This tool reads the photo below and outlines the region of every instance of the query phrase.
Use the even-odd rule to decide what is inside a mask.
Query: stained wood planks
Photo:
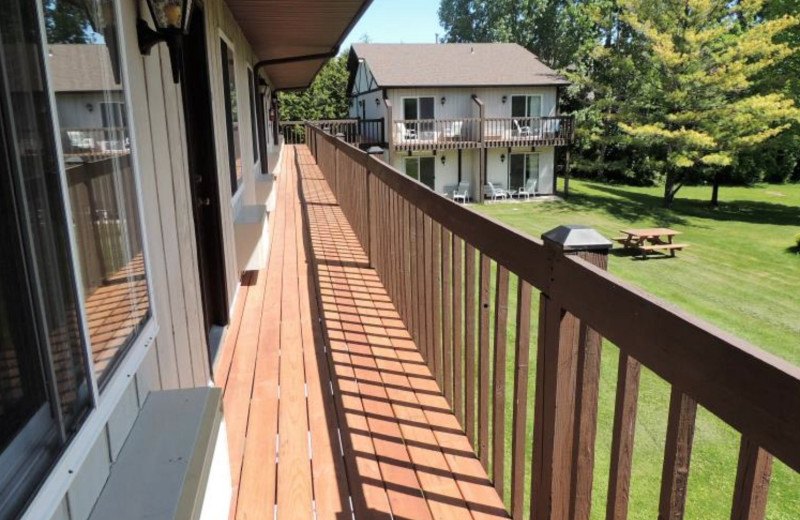
[[[381,282],[324,179],[303,147],[286,154],[279,189],[269,265],[265,271],[246,274],[230,335],[223,348],[217,382],[225,386],[226,410],[234,471],[235,494],[231,518],[301,518],[338,519],[356,514],[356,518],[507,518],[507,514],[435,379],[436,372],[454,388],[455,368],[446,359],[445,336],[452,334],[450,288],[442,293],[409,286],[403,276]],[[377,188],[369,193],[385,203],[384,223],[405,214],[421,217],[374,244],[383,263],[403,273],[417,260],[419,273],[445,285],[443,277],[453,280],[450,273],[437,272],[439,255],[450,256],[450,249],[438,231],[420,215],[409,212],[401,200],[392,200],[389,191]],[[439,319],[420,314],[421,339],[428,341],[428,357],[424,359],[389,296],[388,287],[398,295],[415,293],[424,303],[438,301]],[[393,258],[391,249],[416,230],[429,243],[430,256]]]

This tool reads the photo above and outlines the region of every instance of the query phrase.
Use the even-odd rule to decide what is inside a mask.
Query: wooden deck
[[[272,248],[268,269],[246,274],[216,372],[216,382],[223,390],[234,492],[231,519],[430,519],[509,518],[505,508],[399,316],[305,145],[287,148],[278,183],[278,205],[272,221]]]

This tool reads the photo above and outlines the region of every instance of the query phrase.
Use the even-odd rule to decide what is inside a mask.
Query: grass
[[[592,226],[608,237],[617,236],[623,228],[665,226],[684,232],[678,240],[692,244],[676,258],[654,258],[642,261],[625,252],[613,250],[609,268],[612,273],[705,320],[795,364],[800,365],[800,261],[793,237],[800,229],[800,185],[763,185],[752,188],[722,188],[720,208],[712,209],[708,204],[709,188],[683,188],[671,211],[661,208],[660,188],[634,188],[573,181],[570,200],[550,203],[503,204],[476,206],[478,210],[536,237],[561,224],[582,224]],[[738,453],[739,435],[707,410],[699,409],[691,466],[686,517],[708,520],[729,518]],[[643,370],[640,388],[629,519],[655,518],[657,514],[670,385],[648,370]],[[604,518],[616,386],[618,350],[606,342],[603,349],[595,480],[591,518]],[[776,461],[767,513],[770,520],[794,520],[800,517],[800,476]],[[512,277],[509,306],[511,321],[516,307],[516,285]],[[513,381],[513,355],[508,356],[507,381]],[[511,425],[511,407],[506,405],[507,424]],[[515,331],[509,328],[509,345],[513,345]],[[510,477],[510,447],[505,472]],[[507,426],[506,447],[511,445]],[[534,316],[538,312],[534,297]]]

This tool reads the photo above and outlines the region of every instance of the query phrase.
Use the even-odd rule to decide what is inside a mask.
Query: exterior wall
[[[155,46],[148,57],[139,53],[135,22],[140,14],[149,20],[149,11],[144,0],[114,0],[120,12],[120,33],[123,70],[128,82],[129,120],[133,132],[147,255],[147,269],[152,281],[152,299],[155,325],[144,331],[140,340],[127,354],[101,394],[98,405],[89,415],[23,516],[24,520],[86,520],[102,490],[110,471],[150,391],[206,386],[212,378],[205,334],[188,167],[187,144],[180,86],[173,83],[168,50],[164,44]],[[233,222],[242,207],[256,202],[260,166],[253,161],[253,146],[257,146],[252,131],[247,71],[257,60],[223,0],[204,0],[213,109],[229,300],[232,309],[239,284]],[[236,62],[236,77],[244,182],[236,196],[231,198],[219,39],[221,30],[233,45]],[[87,100],[76,98],[63,101],[67,103],[86,105]],[[100,118],[100,110],[97,106],[92,114]],[[279,148],[273,144],[271,152],[279,153]]]
[[[123,102],[122,92],[115,92],[110,97],[101,92],[56,92],[56,107],[62,129],[71,128],[102,128],[103,124],[100,103],[105,102]],[[92,105],[91,111],[86,105]]]
[[[452,189],[458,182],[458,160],[457,151],[439,152],[435,157],[434,163],[435,167],[435,190],[437,193],[444,194]],[[394,158],[391,162],[392,166],[399,171],[405,173],[405,161],[409,156],[406,154],[396,154]],[[432,152],[418,152],[411,155],[414,157],[432,157]],[[446,157],[445,165],[441,163],[441,156]],[[465,167],[462,171],[462,176],[469,173]]]
[[[403,98],[410,97],[434,97],[434,113],[436,119],[451,119],[479,117],[478,107],[472,98],[474,93],[485,104],[485,118],[511,118],[511,97],[515,95],[542,95],[542,116],[557,116],[557,87],[533,87],[511,88],[500,87],[496,88],[429,88],[407,89],[388,89],[388,98],[391,102],[393,107],[393,120],[403,120]],[[502,102],[503,96],[507,96],[506,104]],[[441,97],[445,97],[445,104],[441,103]]]
[[[379,89],[366,63],[360,63],[356,75],[351,95],[351,102],[349,116],[353,118],[363,117],[367,119],[375,119],[384,118],[386,114],[386,108],[383,102],[383,91]],[[364,100],[364,109],[362,110],[360,102]],[[380,103],[375,103],[377,99]]]

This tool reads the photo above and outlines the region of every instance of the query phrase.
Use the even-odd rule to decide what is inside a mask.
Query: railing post
[[[588,519],[590,511],[595,438],[596,434],[601,337],[549,296],[560,280],[552,278],[550,290],[543,291],[540,298],[539,334],[534,423],[534,444],[531,504],[532,518],[536,520]],[[594,230],[584,226],[561,226],[542,235],[554,268],[566,256],[577,256],[603,269],[607,268],[608,251],[613,244]]]
[[[373,176],[368,162],[366,169],[366,215],[367,229],[366,238],[367,242],[364,248],[367,254],[370,265],[374,267],[374,261],[376,254],[372,249],[376,241],[373,240],[373,236],[377,231],[373,223],[372,215],[371,185]],[[384,150],[378,146],[373,146],[368,149],[366,153],[377,160],[383,156]]]

